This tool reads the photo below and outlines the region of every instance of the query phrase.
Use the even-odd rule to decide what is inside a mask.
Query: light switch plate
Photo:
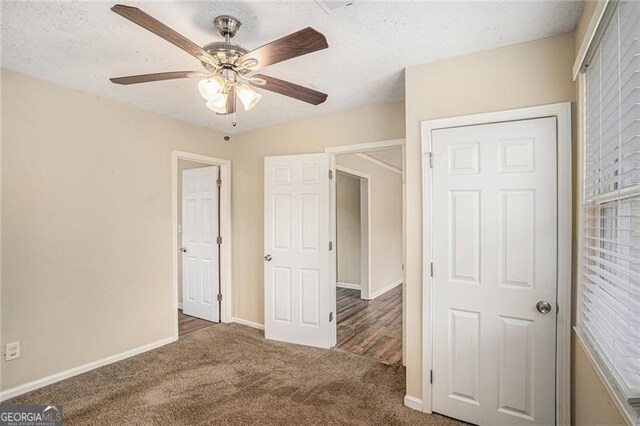
[[[8,361],[13,360],[19,358],[21,354],[20,351],[20,341],[16,342],[7,343],[5,349],[5,361]]]

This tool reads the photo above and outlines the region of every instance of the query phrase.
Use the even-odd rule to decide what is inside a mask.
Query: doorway
[[[372,186],[377,182],[383,188],[388,181],[394,181],[393,196],[371,198],[372,221],[382,217],[380,224],[365,228],[375,228],[376,234],[366,231],[370,242],[363,238],[360,243],[368,254],[365,266],[358,261],[354,268],[363,272],[358,278],[362,280],[357,300],[372,308],[375,304],[369,299],[393,299],[393,289],[397,292],[394,307],[400,298],[400,326],[396,327],[395,340],[401,342],[395,351],[397,360],[405,349],[403,255],[403,237],[404,187],[402,169],[384,163],[383,158],[392,148],[401,168],[404,156],[404,139],[328,148],[322,153],[265,157],[264,169],[265,189],[264,216],[265,338],[299,344],[328,348],[337,346],[337,300],[336,175],[337,171],[351,173],[358,168],[355,163],[366,164],[365,169],[378,168],[392,175],[393,179],[377,178],[370,171]],[[378,329],[377,352],[394,352],[387,347],[392,339]],[[398,211],[391,227],[385,217],[390,206]],[[353,165],[347,161],[337,166],[338,156],[348,153]],[[351,331],[361,332],[364,321],[352,324]],[[397,234],[392,240],[383,234],[390,229],[397,229]],[[380,314],[381,323],[386,321],[390,315]],[[369,223],[366,217],[361,223]]]
[[[174,151],[172,157],[173,183],[173,237],[174,259],[174,333],[176,338],[219,322],[229,322],[231,317],[230,264],[231,237],[230,230],[230,161],[184,152]]]
[[[337,148],[352,150],[335,154],[336,252],[336,347],[341,350],[372,358],[388,364],[401,364],[403,360],[403,201],[403,145],[389,146],[384,145],[365,149],[359,146]]]
[[[568,424],[570,334],[571,202],[571,163],[570,104],[558,104],[518,110],[423,122],[423,192],[425,289],[423,295],[424,324],[423,359],[423,411],[436,412],[476,424]]]

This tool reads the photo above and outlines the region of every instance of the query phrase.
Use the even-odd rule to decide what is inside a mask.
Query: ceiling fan
[[[178,71],[110,78],[113,83],[125,85],[184,78],[199,78],[199,92],[205,99],[208,108],[220,115],[230,114],[236,112],[236,97],[240,100],[245,110],[249,110],[259,102],[262,96],[251,87],[255,87],[290,97],[315,105],[323,103],[327,98],[327,94],[286,81],[262,74],[252,74],[270,65],[327,48],[328,44],[325,36],[310,27],[301,30],[271,42],[251,51],[231,41],[241,26],[241,22],[232,16],[224,15],[216,17],[213,23],[225,40],[199,46],[138,8],[117,4],[110,9],[116,13],[146,29],[182,49],[200,61],[205,71]]]

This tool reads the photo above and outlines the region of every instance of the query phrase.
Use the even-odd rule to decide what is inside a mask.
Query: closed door
[[[432,184],[433,304],[433,411],[480,425],[555,424],[555,398],[557,217],[556,118],[544,118],[437,130],[433,132],[432,147],[433,159]]]
[[[220,304],[218,300],[219,278],[219,246],[216,239],[219,235],[218,206],[218,191],[216,183],[219,175],[219,166],[212,166],[196,169],[184,170],[182,178],[182,238],[183,310],[184,314],[216,322],[219,321]]]
[[[332,307],[336,304],[332,297],[335,293],[335,275],[331,273],[330,230],[330,155],[324,154],[314,154],[272,157],[265,157],[264,267],[265,287],[265,338],[325,348],[331,347],[333,341],[331,322],[333,318]]]

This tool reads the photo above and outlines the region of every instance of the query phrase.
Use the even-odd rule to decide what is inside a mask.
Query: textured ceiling
[[[328,102],[316,107],[268,92],[252,111],[237,113],[238,126],[233,130],[228,119],[216,116],[207,109],[197,90],[197,80],[166,81],[126,87],[110,84],[108,77],[178,70],[200,69],[197,61],[176,47],[110,11],[111,2],[67,2],[3,1],[1,6],[2,66],[47,80],[165,115],[229,132],[242,131],[329,113],[396,101],[404,99],[404,67],[572,31],[581,13],[582,3],[561,1],[448,3],[388,2],[367,2],[360,0],[349,6],[327,13],[317,2],[133,2],[125,4],[139,7],[200,45],[220,39],[210,21],[218,14],[232,14],[243,22],[242,28],[234,40],[248,48],[254,48],[309,25],[326,34],[330,48],[269,67],[265,73],[329,93]]]
[[[395,148],[393,149],[389,149],[373,151],[365,152],[364,154],[375,159],[395,168],[399,170],[403,170],[402,163],[402,148]]]

